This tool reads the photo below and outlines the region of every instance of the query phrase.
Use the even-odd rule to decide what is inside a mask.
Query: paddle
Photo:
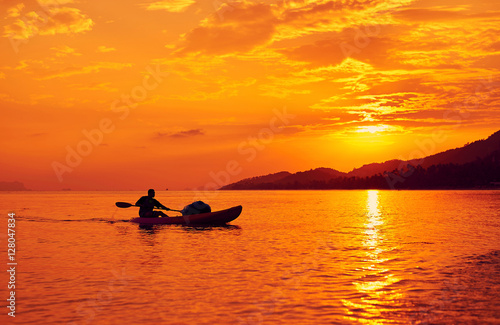
[[[138,205],[134,205],[130,203],[124,202],[116,202],[115,205],[120,208],[138,207]],[[159,208],[163,210],[172,211],[181,212],[181,210],[177,210],[166,208],[168,209]]]

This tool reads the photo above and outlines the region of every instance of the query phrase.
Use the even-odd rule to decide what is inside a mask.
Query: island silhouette
[[[10,182],[6,181],[0,181],[0,191],[27,191],[30,189],[27,189],[23,183],[18,181],[14,181]]]

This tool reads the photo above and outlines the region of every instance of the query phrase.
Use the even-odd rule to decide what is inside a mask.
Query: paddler
[[[154,199],[155,195],[154,189],[148,189],[148,195],[140,198],[136,203],[137,206],[140,206],[139,212],[139,216],[145,218],[167,217],[169,216],[161,211],[154,211],[153,208],[161,208],[169,211],[170,209],[161,204],[158,200]]]

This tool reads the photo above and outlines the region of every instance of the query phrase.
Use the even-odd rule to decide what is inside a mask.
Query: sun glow
[[[361,133],[369,133],[373,134],[377,133],[386,132],[392,129],[391,128],[389,125],[373,125],[371,126],[359,126],[356,131],[356,132]]]

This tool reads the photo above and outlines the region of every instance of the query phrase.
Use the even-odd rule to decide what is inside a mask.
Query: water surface
[[[136,216],[137,210],[115,208],[114,201],[135,202],[144,192],[24,192],[0,194],[4,207],[1,219],[2,261],[6,266],[7,212],[16,212],[17,274],[16,285],[17,311],[15,320],[8,316],[5,306],[0,318],[0,323],[35,324],[337,324],[409,324],[500,323],[500,191],[230,191],[215,193],[207,202],[216,210],[242,204],[243,214],[228,227],[192,227],[167,225],[144,228],[125,221]],[[178,210],[194,200],[192,192],[156,192],[161,203]],[[6,296],[7,276],[0,275],[2,295]]]

